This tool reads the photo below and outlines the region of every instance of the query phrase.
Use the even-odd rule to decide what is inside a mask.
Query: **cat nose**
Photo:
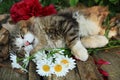
[[[25,43],[25,46],[29,46],[30,44],[29,40],[28,42],[27,40]]]

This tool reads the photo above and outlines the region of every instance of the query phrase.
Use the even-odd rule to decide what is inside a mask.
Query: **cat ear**
[[[33,32],[34,32],[34,28],[35,18],[34,16],[30,18],[29,18],[26,23],[27,23],[28,29]]]
[[[17,23],[17,26],[20,28],[24,28],[28,27],[33,24],[34,20],[33,22],[34,18],[35,17],[32,17],[27,20],[22,20]]]
[[[15,24],[11,19],[7,21],[7,23],[2,24],[2,27],[9,31],[11,33],[15,28]]]
[[[33,16],[27,20],[27,23],[29,23],[33,24],[34,22],[35,17]]]
[[[25,33],[27,33],[29,31],[33,32],[34,21],[34,17],[32,17],[27,20],[22,20],[17,23],[16,26]]]

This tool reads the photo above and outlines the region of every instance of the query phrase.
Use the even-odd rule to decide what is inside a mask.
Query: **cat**
[[[28,20],[23,20],[19,21],[16,25],[12,25],[11,27],[6,27],[6,29],[8,29],[11,35],[11,40],[10,45],[11,43],[11,49],[16,52],[20,52],[24,50],[24,51],[33,53],[37,51],[42,48],[44,48],[43,44],[48,44],[49,40],[48,42],[45,42],[45,38],[46,36],[44,34],[45,33],[48,35],[49,39],[54,40],[58,40],[62,38],[64,41],[63,45],[64,44],[66,44],[68,48],[70,48],[72,53],[76,58],[81,60],[82,61],[87,61],[89,56],[88,52],[86,48],[93,48],[102,47],[106,45],[109,42],[107,38],[104,36],[105,32],[105,28],[102,27],[102,23],[105,19],[108,14],[108,12],[107,8],[104,8],[100,6],[96,6],[98,7],[94,7],[81,10],[65,10],[58,12],[58,14],[48,16],[44,17],[32,17]],[[111,29],[111,34],[109,34],[110,38],[117,35],[117,31],[116,28],[113,32]],[[40,36],[40,34],[42,34],[44,35]],[[44,32],[40,31],[43,30]]]

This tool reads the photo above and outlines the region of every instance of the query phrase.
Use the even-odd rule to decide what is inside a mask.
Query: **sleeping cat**
[[[104,35],[105,31],[104,28],[100,27],[102,26],[103,19],[104,20],[108,14],[108,12],[107,8],[105,8],[98,6],[99,7],[95,7],[89,8],[85,10],[75,10],[77,11],[66,10],[62,11],[57,14],[44,17],[33,17],[28,20],[22,20],[18,22],[15,26],[11,26],[11,30],[10,28],[6,28],[10,31],[12,37],[13,37],[11,41],[13,40],[15,41],[11,42],[12,50],[14,50],[16,52],[20,51],[19,52],[24,50],[29,53],[29,52],[33,53],[39,50],[40,49],[45,47],[44,44],[49,44],[49,40],[54,40],[56,41],[60,39],[63,39],[64,41],[65,42],[61,44],[66,44],[68,48],[70,48],[74,56],[82,61],[86,61],[87,60],[89,56],[86,48],[92,48],[101,47],[105,46],[108,42],[108,40]],[[116,29],[114,33],[114,31],[110,32],[112,33],[110,37],[117,35]],[[48,42],[45,42],[45,39],[48,38],[49,39]],[[49,36],[47,37],[45,36],[44,34],[46,34]],[[42,36],[39,34],[43,34],[43,35]]]

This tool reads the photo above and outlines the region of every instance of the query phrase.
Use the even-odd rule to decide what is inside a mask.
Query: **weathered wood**
[[[120,47],[118,48],[116,48],[110,49],[106,51],[102,51],[98,53],[93,55],[93,57],[97,60],[102,59],[106,61],[108,61],[112,64],[108,65],[102,65],[101,68],[106,71],[108,72],[109,76],[108,75],[108,80],[120,80]]]
[[[10,61],[6,61],[5,63],[5,60],[2,64],[0,63],[1,64],[0,67],[0,80],[27,80],[27,74],[21,74],[11,68],[11,66]]]
[[[1,29],[0,30],[0,45],[3,45],[8,43],[9,32],[4,28],[3,28]]]
[[[0,62],[2,62],[2,61],[7,59],[9,55],[8,52],[9,45],[8,44],[9,33],[8,32],[6,29],[2,28],[0,31]]]
[[[31,61],[30,60],[29,67],[28,80],[41,80],[41,77],[37,74],[36,73],[36,68],[35,64]]]

